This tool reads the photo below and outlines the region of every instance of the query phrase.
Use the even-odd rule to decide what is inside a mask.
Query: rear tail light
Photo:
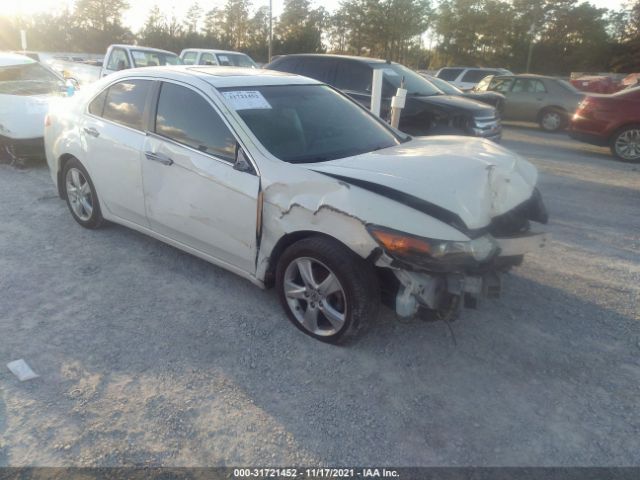
[[[45,116],[44,123],[45,128],[51,126],[51,118],[49,114],[48,114]]]

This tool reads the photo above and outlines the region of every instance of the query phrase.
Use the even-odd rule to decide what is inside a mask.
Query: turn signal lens
[[[374,237],[387,251],[402,254],[416,253],[429,254],[431,253],[431,246],[425,241],[416,238],[382,230],[376,230],[372,229],[370,232]]]
[[[377,226],[370,225],[367,230],[374,238],[389,254],[403,257],[407,260],[413,259],[417,262],[424,262],[426,258],[443,262],[460,264],[470,261],[482,262],[488,260],[499,253],[499,247],[492,235],[487,235],[466,241],[451,241],[423,238]]]

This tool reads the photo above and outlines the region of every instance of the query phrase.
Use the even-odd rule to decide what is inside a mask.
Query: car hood
[[[471,100],[480,99],[503,99],[505,98],[503,94],[496,92],[488,92],[490,91],[483,92],[473,91],[464,92],[464,97]]]
[[[42,137],[44,133],[44,118],[49,108],[49,104],[52,99],[60,97],[55,95],[44,95],[24,96],[18,95],[0,94],[0,134],[11,138],[20,139],[24,139]]]
[[[537,180],[537,169],[521,157],[490,141],[469,137],[435,136],[418,138],[400,145],[347,158],[305,165],[309,169],[341,180],[410,206],[463,230],[472,230],[486,227],[494,217],[501,215],[526,201],[532,196]]]
[[[495,112],[494,108],[484,103],[460,96],[446,95],[434,95],[430,96],[411,96],[407,97],[407,103],[411,98],[417,102],[429,104],[436,106],[440,109],[447,112],[465,112],[470,113],[476,117],[486,117],[493,116]]]

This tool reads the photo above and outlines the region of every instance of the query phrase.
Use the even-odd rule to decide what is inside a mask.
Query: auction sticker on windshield
[[[226,91],[221,93],[229,103],[236,111],[240,110],[255,109],[271,109],[272,107],[259,91]]]

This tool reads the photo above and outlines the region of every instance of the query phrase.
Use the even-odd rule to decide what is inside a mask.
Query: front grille
[[[477,136],[493,136],[501,133],[501,120],[499,115],[491,115],[493,116],[479,117],[474,117],[474,131]]]

